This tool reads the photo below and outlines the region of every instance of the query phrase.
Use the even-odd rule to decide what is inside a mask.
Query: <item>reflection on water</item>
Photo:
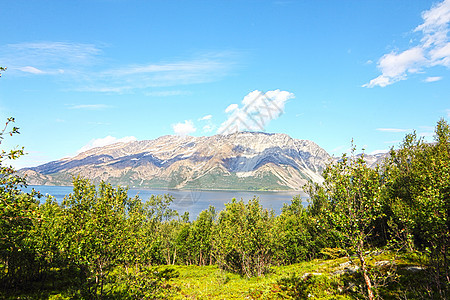
[[[225,203],[231,202],[232,198],[242,199],[246,202],[254,197],[259,197],[260,202],[263,207],[269,209],[273,209],[276,214],[280,214],[283,203],[290,204],[293,197],[300,194],[302,198],[303,205],[306,205],[307,195],[301,192],[286,191],[278,192],[250,191],[213,191],[191,190],[134,189],[128,189],[128,196],[131,197],[138,195],[141,199],[146,200],[152,195],[157,195],[170,194],[175,198],[170,208],[177,210],[180,215],[188,210],[191,220],[195,219],[201,211],[207,209],[210,205],[214,206],[217,212],[225,208]],[[66,195],[72,192],[72,187],[66,186],[30,186],[24,190],[29,192],[33,188],[44,195],[48,194],[54,196],[58,202],[61,202]]]

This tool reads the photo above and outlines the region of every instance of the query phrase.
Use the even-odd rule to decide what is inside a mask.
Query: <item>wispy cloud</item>
[[[170,90],[168,91],[155,91],[145,92],[144,95],[151,97],[167,97],[185,95],[189,95],[192,93],[188,91],[178,90]]]
[[[441,66],[450,67],[450,40],[448,36],[450,20],[450,0],[445,0],[435,5],[429,10],[422,12],[423,23],[415,28],[413,32],[420,32],[422,37],[419,43],[409,49],[400,52],[396,51],[386,54],[379,59],[377,66],[382,74],[371,80],[362,86],[371,88],[377,86],[384,87],[399,81],[407,79],[408,74],[412,74],[434,66]]]
[[[436,76],[434,77],[428,77],[423,81],[428,82],[434,82],[442,80],[442,77]]]
[[[384,132],[399,133],[402,133],[411,131],[412,130],[408,129],[392,128],[378,128],[375,130],[379,131]]]
[[[125,93],[133,90],[147,90],[152,88],[196,84],[213,82],[218,80],[229,74],[235,64],[233,55],[226,53],[217,53],[215,54],[201,55],[188,60],[184,60],[165,63],[153,63],[137,65],[129,65],[96,73],[90,78],[91,83],[79,89],[88,91]],[[163,94],[157,95],[162,92],[146,91],[147,95],[168,96],[179,95],[180,92]]]
[[[111,107],[109,105],[101,104],[81,104],[79,105],[72,105],[67,108],[72,109],[90,110],[99,110],[109,108]]]
[[[178,135],[184,136],[195,132],[196,130],[196,129],[192,121],[190,120],[185,120],[184,123],[177,123],[172,125],[172,129],[173,128],[175,134]]]
[[[90,44],[63,42],[37,42],[35,43],[22,43],[2,45],[0,49],[0,62],[9,68],[9,74],[36,75],[64,75],[69,90],[105,93],[128,93],[139,89],[147,96],[167,97],[188,94],[189,92],[179,90],[167,91],[159,91],[154,88],[205,83],[219,80],[225,76],[229,75],[237,63],[239,54],[235,52],[221,51],[197,54],[183,59],[176,59],[153,62],[139,62],[131,64],[124,64],[120,62],[109,62],[108,66],[102,64],[108,59],[105,52],[98,45]],[[111,69],[111,65],[119,66]]]
[[[34,67],[29,66],[25,66],[27,67],[22,67],[17,69],[19,70],[26,73],[37,74],[44,74],[45,72]]]
[[[225,113],[229,113],[237,109],[238,109],[239,105],[237,104],[231,104],[225,109]]]
[[[200,121],[211,120],[212,119],[212,115],[206,115],[198,119]]]
[[[8,44],[0,48],[0,58],[3,64],[8,66],[11,71],[17,71],[32,74],[62,74],[66,71],[72,72],[79,69],[83,66],[93,63],[98,56],[102,52],[99,48],[92,44],[61,42],[37,42],[35,43],[26,43]]]
[[[286,91],[275,90],[264,93],[260,91],[255,90],[244,97],[241,103],[243,105],[239,108],[238,104],[232,104],[225,109],[225,112],[230,114],[227,120],[223,122],[218,130],[219,133],[224,134],[232,133],[238,131],[264,131],[267,124],[272,120],[276,119],[283,114],[285,105],[288,100],[294,98],[294,94]]]
[[[213,122],[212,120],[213,116],[209,114],[210,115],[206,115],[198,119],[198,121],[207,122],[205,123],[207,124],[203,125],[202,129],[204,133],[209,133],[215,130],[217,127]]]
[[[215,130],[216,126],[212,124],[208,124],[204,126],[203,127],[202,129],[204,133],[209,133]]]

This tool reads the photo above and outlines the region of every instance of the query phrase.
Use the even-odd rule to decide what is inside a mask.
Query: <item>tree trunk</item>
[[[366,286],[369,300],[373,300],[374,299],[374,295],[372,289],[372,284],[367,272],[366,263],[365,264],[363,245],[363,241],[361,240],[359,244],[359,248],[357,252],[361,264],[361,268]]]
[[[172,264],[175,264],[177,253],[176,247],[174,250],[173,261],[172,259]]]

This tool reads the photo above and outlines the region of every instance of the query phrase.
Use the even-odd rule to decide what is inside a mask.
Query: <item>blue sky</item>
[[[400,143],[405,134],[412,131],[431,139],[434,125],[441,117],[450,120],[450,1],[360,1],[153,1],[113,0],[57,1],[6,0],[0,3],[2,22],[0,29],[0,66],[9,67],[0,80],[0,118],[15,117],[22,134],[5,140],[1,147],[24,146],[28,155],[13,164],[18,168],[36,165],[74,155],[83,149],[119,141],[154,139],[162,135],[175,134],[201,136],[236,130],[260,130],[290,134],[293,138],[313,140],[331,154],[340,155],[348,149],[353,138],[356,145],[370,153],[388,149]],[[273,113],[261,112],[266,104],[273,105]],[[251,124],[251,117],[262,121]]]

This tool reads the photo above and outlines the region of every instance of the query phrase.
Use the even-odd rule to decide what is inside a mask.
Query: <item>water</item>
[[[128,189],[128,196],[133,197],[137,195],[144,200],[149,199],[151,195],[157,195],[170,194],[175,198],[170,208],[177,210],[180,215],[188,210],[191,220],[195,219],[201,211],[207,209],[210,205],[214,206],[217,212],[225,208],[225,203],[231,202],[234,197],[238,200],[242,199],[247,202],[255,196],[259,198],[260,203],[264,208],[273,209],[276,214],[280,214],[284,203],[290,204],[293,197],[300,194],[303,205],[306,205],[307,195],[301,192],[289,191],[272,192],[256,191],[212,191],[190,190],[174,190],[152,189]],[[30,186],[24,190],[28,192],[33,188],[45,195],[53,195],[60,204],[64,197],[72,192],[72,186]]]

